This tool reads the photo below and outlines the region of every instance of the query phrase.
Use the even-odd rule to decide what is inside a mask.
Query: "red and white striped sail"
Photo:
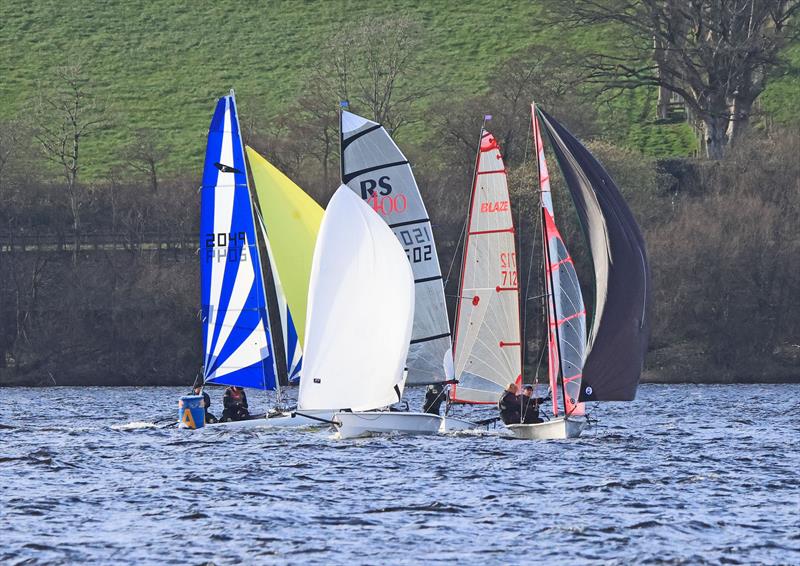
[[[558,396],[559,370],[562,376],[563,387],[560,392],[563,399],[563,409],[566,415],[580,415],[584,413],[584,404],[578,402],[586,344],[586,313],[579,282],[573,261],[555,223],[549,177],[541,135],[534,105],[532,105],[532,124],[537,153],[542,211],[546,290],[548,302],[548,373],[552,395],[554,416],[559,412]]]
[[[459,402],[476,403],[495,403],[508,383],[521,381],[521,352],[519,298],[515,237],[505,168],[496,139],[483,130],[473,187],[463,259],[455,333],[454,361],[455,375],[460,382],[450,390],[452,399]]]

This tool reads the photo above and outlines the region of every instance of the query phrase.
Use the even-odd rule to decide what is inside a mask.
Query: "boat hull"
[[[294,417],[292,412],[283,412],[279,414],[265,418],[257,418],[245,420],[213,423],[206,424],[204,428],[225,429],[247,429],[272,428],[329,427],[329,423],[323,422],[300,415],[295,414]],[[303,413],[325,420],[331,420],[335,411],[304,411]]]
[[[411,435],[430,435],[439,433],[443,420],[441,416],[425,413],[419,413],[384,411],[369,411],[365,412],[337,412],[333,418],[337,432],[337,438],[354,438],[378,434],[395,433]]]
[[[471,430],[482,428],[481,426],[474,422],[446,416],[442,418],[442,422],[440,428],[441,433],[453,432]]]
[[[573,438],[579,437],[586,425],[586,421],[582,420],[559,418],[541,423],[531,424],[519,424],[507,425],[507,428],[518,438],[523,439],[546,440],[553,440]]]

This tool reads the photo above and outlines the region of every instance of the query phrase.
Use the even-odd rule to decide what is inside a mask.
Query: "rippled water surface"
[[[635,403],[603,405],[592,412],[601,423],[578,440],[541,442],[508,439],[498,430],[472,435],[429,437],[381,437],[337,442],[328,432],[288,430],[232,431],[141,428],[127,424],[170,416],[181,391],[173,388],[98,388],[0,389],[0,564],[114,562],[190,564],[267,563],[546,563],[800,563],[800,431],[800,386],[644,386]],[[214,408],[219,408],[221,391],[212,391]],[[250,405],[267,405],[253,393]],[[412,407],[422,393],[412,390]]]

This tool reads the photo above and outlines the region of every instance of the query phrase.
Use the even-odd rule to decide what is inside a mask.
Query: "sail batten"
[[[594,314],[583,367],[578,401],[627,401],[635,398],[649,338],[650,275],[644,239],[633,215],[614,182],[602,166],[572,134],[545,112],[537,107],[537,112],[546,131],[576,208],[591,254],[595,283]]]
[[[267,389],[276,388],[276,376],[261,268],[256,236],[251,197],[245,173],[245,162],[234,98],[232,94],[219,99],[209,130],[201,196],[201,296],[204,349],[204,382]]]
[[[460,382],[451,389],[451,399],[456,402],[475,403],[495,403],[508,383],[521,381],[521,338],[515,234],[505,169],[497,142],[490,133],[482,131],[471,196],[463,258],[455,328],[454,363],[455,376]]]
[[[409,162],[385,129],[377,123],[344,110],[341,114],[341,148],[342,182],[377,212],[392,230],[404,249],[414,274],[416,293],[416,314],[407,362],[409,383],[429,383],[445,379],[442,361],[451,350],[450,330],[441,272],[431,224]]]

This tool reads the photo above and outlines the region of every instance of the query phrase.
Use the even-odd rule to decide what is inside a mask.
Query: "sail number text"
[[[206,250],[206,260],[224,260],[230,262],[247,261],[246,244],[246,236],[244,231],[232,233],[220,232],[222,233],[206,233],[204,243]]]
[[[518,286],[518,280],[516,258],[516,252],[500,252],[500,259],[501,275],[502,279],[501,286],[506,287],[514,287]]]
[[[396,234],[403,245],[410,262],[415,263],[431,261],[433,249],[431,242],[431,238],[427,226],[397,230]]]

